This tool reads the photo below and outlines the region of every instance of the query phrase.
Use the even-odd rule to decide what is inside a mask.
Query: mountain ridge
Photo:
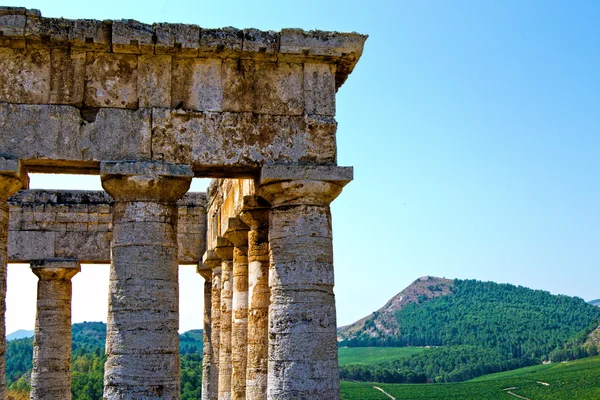
[[[28,338],[33,337],[34,335],[34,330],[30,330],[20,329],[18,330],[13,332],[7,335],[6,336],[6,340],[9,341],[17,339]]]

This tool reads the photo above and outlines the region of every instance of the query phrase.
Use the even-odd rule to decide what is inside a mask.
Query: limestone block
[[[335,67],[329,64],[323,63],[304,63],[304,86],[305,108],[307,114],[312,114],[327,115],[331,116],[335,115],[335,95],[336,91],[335,84]]]
[[[154,32],[152,26],[130,19],[128,20],[119,20],[113,21],[112,28],[112,46],[113,52],[118,53],[147,54],[154,54],[154,43],[153,38]]]
[[[163,107],[168,108],[171,104],[171,56],[167,55],[142,55],[138,57],[138,84],[137,84],[139,103],[139,107],[145,108],[158,107]]]
[[[243,51],[246,52],[258,53],[273,54],[279,52],[279,33],[272,31],[261,31],[257,29],[252,28],[243,30]]]
[[[240,51],[242,49],[243,35],[244,37],[243,31],[232,27],[227,27],[219,29],[202,29],[200,33],[200,41],[199,54],[217,54],[221,56],[228,56]]]
[[[16,103],[37,104],[42,104],[50,102],[52,59],[50,49],[17,50],[5,48],[0,48],[0,68],[3,72],[0,76],[0,101]]]
[[[90,51],[95,51],[104,52],[109,50],[111,45],[110,38],[112,34],[112,24],[110,23],[96,20],[84,19],[78,19],[73,21],[69,33],[69,40],[72,48]]]
[[[0,48],[0,71],[3,71],[0,75],[0,101],[5,102],[19,102],[20,98],[22,77],[20,72],[25,54],[23,50],[16,50],[8,48]]]
[[[94,107],[138,108],[137,87],[137,57],[131,54],[89,53],[86,65],[85,94],[84,102],[87,107]]]
[[[337,184],[344,185],[353,179],[353,167],[325,166],[297,166],[275,165],[271,165],[262,167],[260,181],[262,185],[274,182],[286,180],[318,180],[339,183]]]
[[[110,246],[109,246],[111,235],[109,232],[75,232],[70,229],[66,232],[55,235],[55,257],[68,258],[76,257],[82,262],[95,262],[103,260],[110,260]]]
[[[210,153],[214,154],[218,152],[220,144],[216,135],[220,122],[220,115],[213,113],[196,113],[154,108],[152,118],[153,133],[152,144],[152,152],[154,160],[176,163],[188,163],[197,157],[198,153],[205,152],[206,156],[210,157]]]
[[[327,56],[335,56],[339,57],[353,54],[353,58],[358,59],[362,53],[363,47],[366,40],[367,36],[354,33],[349,33],[329,32],[313,30],[314,31],[304,31],[300,29],[282,29],[280,36],[280,52],[284,54],[297,54]]]
[[[50,55],[51,62],[50,73],[50,90],[48,103],[53,104],[66,104],[81,107],[83,103],[83,98],[85,81],[86,59],[86,53],[82,51],[69,51],[62,49],[52,49]]]
[[[197,57],[200,40],[200,27],[196,25],[186,24],[176,24],[158,23],[153,25],[156,37],[156,54],[177,54],[183,57]]]
[[[18,262],[27,262],[30,260],[55,257],[55,240],[56,236],[55,232],[48,232],[14,231],[9,235],[8,244],[9,254],[8,252],[8,257],[11,261]]]
[[[241,166],[251,166],[266,162],[292,163],[306,161],[322,164],[333,163],[335,159],[335,125],[307,125],[305,117],[260,115],[245,113],[202,113],[153,109],[153,129],[152,152],[154,159],[174,163],[189,163],[208,167],[219,164],[235,168]]]
[[[248,60],[224,59],[222,68],[223,80],[223,111],[240,112],[253,112],[254,106],[255,60]]]
[[[180,233],[189,233],[193,234],[195,233],[199,234],[205,232],[205,223],[206,219],[205,215],[199,214],[200,215],[186,214],[182,214],[182,209],[180,208],[179,212],[178,225]]]
[[[205,250],[205,233],[201,234],[187,233],[178,233],[177,238],[179,247],[178,254],[178,259],[180,264],[197,264],[201,261],[202,255]]]
[[[303,70],[301,64],[261,62],[257,63],[255,75],[256,77],[254,95],[254,112],[261,114],[282,115],[301,115],[304,111],[303,84]]]
[[[173,60],[171,104],[171,108],[182,108],[187,110],[208,111],[220,111],[222,108],[223,90],[222,85],[221,60],[215,59],[195,59],[176,57]]]
[[[20,7],[0,7],[0,32],[2,32],[2,36],[16,36],[23,37],[25,30],[26,18],[26,13],[27,9]]]
[[[49,46],[59,46],[68,47],[69,35],[73,21],[62,18],[47,18],[28,16],[25,28],[25,36],[27,40],[27,48],[38,47],[46,48]]]
[[[48,102],[50,95],[50,52],[46,49],[41,49],[26,52],[23,59],[23,63],[19,72],[21,76],[21,90],[19,103],[34,104],[43,104]]]
[[[115,160],[131,160],[150,159],[151,143],[151,109],[128,110],[103,108],[99,110],[93,122],[83,122],[81,129],[82,143],[80,148],[85,150],[83,156],[85,160],[107,161]]]
[[[79,130],[81,121],[79,112],[76,108],[67,106],[23,105],[5,104],[0,106],[0,144],[2,151],[10,154],[14,154],[26,159],[42,159],[65,160],[81,159],[84,145],[79,134]]]
[[[335,163],[337,154],[336,137],[337,123],[334,117],[317,115],[304,115],[304,133],[306,146],[305,153],[300,159],[301,163],[306,164],[321,164],[326,160],[331,160]]]
[[[58,205],[52,208],[48,207],[45,211],[47,213],[51,211],[54,216],[54,220],[58,222],[67,223],[77,223],[88,222],[88,214],[84,208],[80,208],[75,205]],[[34,213],[34,221],[36,221],[35,215]]]

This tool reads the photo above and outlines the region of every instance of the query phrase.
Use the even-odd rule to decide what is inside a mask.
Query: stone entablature
[[[112,236],[112,218],[111,207],[114,201],[105,191],[82,191],[28,190],[18,192],[9,199],[10,210],[8,256],[10,262],[28,262],[32,260],[63,258],[75,258],[84,263],[110,263],[110,244]],[[189,192],[177,202],[178,208],[178,226],[179,264],[199,264],[205,251],[206,233],[206,194]]]
[[[0,82],[0,148],[2,152],[21,159],[30,172],[97,172],[101,161],[148,160],[191,165],[196,176],[254,176],[261,164],[269,163],[334,165],[336,161],[335,94],[360,57],[366,36],[358,34],[285,29],[280,32],[233,29],[202,29],[196,25],[164,24],[146,25],[133,20],[105,21],[43,18],[38,11],[21,8],[1,7],[0,12],[0,68],[3,72]]]

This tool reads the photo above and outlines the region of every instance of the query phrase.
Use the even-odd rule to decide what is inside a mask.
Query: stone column
[[[219,356],[220,314],[221,280],[221,261],[216,255],[214,251],[210,250],[203,255],[203,263],[211,269],[211,291],[210,302],[207,302],[207,297],[205,291],[205,316],[206,314],[206,308],[210,307],[211,322],[210,325],[210,336],[205,330],[204,335],[203,370],[202,393],[202,400],[218,400]],[[209,340],[208,344],[206,340]]]
[[[203,330],[203,348],[202,371],[202,399],[209,399],[210,391],[210,366],[212,362],[213,353],[211,340],[212,328],[211,326],[212,322],[212,281],[212,271],[209,269],[204,269],[199,264],[197,271],[204,279],[204,307]]]
[[[9,208],[7,199],[21,188],[27,188],[27,178],[20,164],[19,160],[11,160],[0,157],[0,316],[1,320],[0,327],[0,399],[5,399],[5,370],[6,334],[5,330],[6,292],[6,268],[8,260],[7,251],[9,223]]]
[[[178,399],[180,395],[180,365],[178,327],[179,319],[178,298],[178,249],[177,234],[178,208],[175,202],[188,190],[193,174],[189,166],[149,162],[120,162],[101,164],[102,187],[116,200],[113,209],[113,234],[111,246],[110,286],[106,345],[107,361],[105,365],[104,399]]]
[[[246,380],[246,400],[265,400],[267,395],[268,330],[268,309],[270,301],[270,294],[268,278],[269,268],[268,222],[270,206],[265,200],[258,196],[245,196],[243,210],[239,218],[249,226],[248,241],[248,280],[249,284],[248,309],[247,371]]]
[[[233,289],[232,302],[232,335],[231,339],[232,365],[232,400],[246,400],[246,372],[248,321],[248,234],[249,228],[239,218],[229,218],[228,223],[228,227],[224,235],[234,246],[233,259],[233,281],[232,285]]]
[[[66,259],[31,261],[32,272],[39,278],[37,290],[37,308],[33,349],[33,365],[31,379],[31,399],[40,400],[71,400],[71,376],[70,371],[72,336],[71,329],[71,307],[72,289],[71,278],[81,270],[78,260]]]
[[[217,244],[215,251],[217,255],[221,260],[221,298],[220,309],[221,313],[220,318],[219,359],[218,396],[218,400],[231,400],[231,378],[232,374],[231,353],[232,304],[232,293],[233,289],[232,285],[233,261],[233,245],[226,239],[222,237],[217,237]]]
[[[271,301],[269,312],[269,354],[267,399],[299,399],[325,400],[339,399],[339,384],[336,331],[336,315],[333,288],[334,280],[330,202],[340,194],[344,185],[352,179],[352,169],[336,167],[300,167],[271,166],[262,168],[260,180],[260,194],[272,205],[269,224],[269,242],[271,257],[270,277]]]

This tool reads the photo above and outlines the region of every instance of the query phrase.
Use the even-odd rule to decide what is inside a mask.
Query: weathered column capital
[[[22,168],[20,160],[16,159],[7,159],[0,156],[0,199],[6,200],[20,189],[29,187],[29,179],[27,174],[23,168]]]
[[[205,279],[205,281],[210,282],[212,278],[212,269],[210,269],[207,265],[203,264],[199,264],[197,267],[196,271],[201,277]]]
[[[207,250],[204,254],[202,258],[202,260],[203,264],[208,266],[213,272],[220,272],[221,266],[221,258],[217,256],[216,252],[213,250]]]
[[[100,169],[103,188],[117,201],[142,201],[165,202],[175,202],[188,191],[193,175],[190,165],[181,165],[149,161],[123,161],[121,162],[103,162]]]
[[[239,218],[228,218],[227,228],[223,236],[232,243],[234,247],[240,249],[247,248],[248,244],[248,235],[249,227]]]
[[[44,259],[42,260],[34,260],[30,261],[31,271],[41,280],[70,280],[81,270],[79,261],[75,259]]]
[[[323,166],[296,166],[274,165],[263,167],[260,174],[258,193],[268,201],[273,208],[294,205],[327,205],[341,193],[343,187],[353,179],[353,167]]]
[[[263,198],[259,196],[244,196],[242,211],[239,216],[240,219],[253,230],[266,229],[268,228],[269,212],[271,205]]]
[[[214,252],[221,262],[226,261],[233,261],[233,251],[234,247],[232,243],[226,238],[218,235],[216,246]]]

